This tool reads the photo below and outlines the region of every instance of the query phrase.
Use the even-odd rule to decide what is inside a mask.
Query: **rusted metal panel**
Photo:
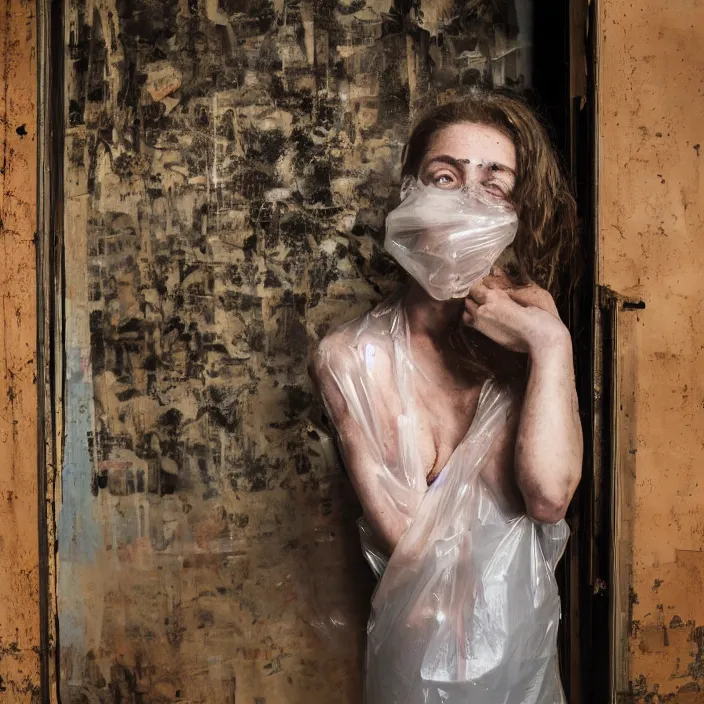
[[[704,698],[702,631],[704,627],[703,572],[704,483],[700,482],[704,421],[701,280],[704,256],[700,243],[704,222],[704,192],[701,180],[704,97],[700,84],[704,63],[700,49],[704,24],[704,5],[690,0],[668,5],[650,0],[636,5],[617,0],[599,4],[599,283],[646,302],[645,310],[636,311],[630,338],[620,351],[623,362],[629,355],[636,377],[620,399],[621,421],[634,437],[619,446],[630,494],[621,498],[631,507],[631,529],[622,533],[630,545],[614,546],[624,561],[621,609],[628,639],[616,691],[619,700],[638,702],[701,702]]]
[[[0,699],[19,704],[39,701],[40,680],[39,653],[38,515],[36,343],[37,333],[36,264],[34,240],[36,231],[36,153],[37,145],[36,100],[36,17],[33,3],[5,1],[0,12],[0,107],[2,138],[2,153],[0,165],[0,351],[0,558]]]
[[[307,374],[308,351],[328,329],[363,312],[396,284],[396,271],[381,250],[381,227],[397,188],[401,151],[410,116],[422,105],[460,93],[476,82],[530,85],[529,4],[512,2],[404,3],[265,0],[72,0],[66,4],[65,165],[65,391],[59,537],[58,596],[62,701],[239,702],[360,702],[360,669],[371,580],[359,550],[354,521],[360,512]]]

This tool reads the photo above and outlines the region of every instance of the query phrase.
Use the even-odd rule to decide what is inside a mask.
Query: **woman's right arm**
[[[345,465],[367,520],[380,547],[390,556],[412,519],[424,495],[408,489],[403,513],[382,486],[380,479],[391,472],[384,464],[385,448],[370,440],[370,437],[387,438],[389,434],[383,427],[372,429],[373,433],[365,432],[350,410],[351,399],[344,398],[338,380],[348,375],[361,373],[352,352],[345,346],[334,340],[325,339],[312,361],[310,373],[321,394],[338,434]],[[379,400],[375,409],[376,421],[386,425],[389,414],[383,403],[386,390],[382,388],[375,395]],[[380,383],[390,382],[392,373],[390,367],[387,374],[378,368],[375,377]],[[372,419],[364,418],[367,423]]]

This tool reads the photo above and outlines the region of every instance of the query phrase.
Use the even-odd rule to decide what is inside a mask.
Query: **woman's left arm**
[[[555,335],[547,343],[537,339],[529,348],[529,369],[526,389],[521,410],[516,439],[515,460],[516,481],[525,500],[528,514],[538,522],[555,523],[564,517],[581,475],[583,441],[578,409],[574,376],[571,339],[565,327],[564,335]]]
[[[473,288],[466,302],[464,321],[492,339],[510,349],[528,354],[529,370],[517,431],[514,462],[517,484],[524,498],[528,514],[538,522],[555,523],[564,517],[581,475],[583,441],[578,409],[574,375],[571,339],[568,330],[560,320],[553,300],[548,292],[534,284],[519,288],[508,287],[506,278],[501,275],[489,277]]]

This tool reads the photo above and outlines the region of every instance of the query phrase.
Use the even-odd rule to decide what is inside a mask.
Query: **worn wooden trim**
[[[613,359],[610,405],[611,436],[610,479],[611,509],[610,513],[611,533],[610,612],[611,654],[611,703],[616,704],[631,701],[629,677],[629,658],[628,649],[630,624],[632,620],[632,588],[635,457],[637,440],[636,407],[638,352],[635,311],[645,307],[644,303],[626,298],[607,290],[605,294],[612,329],[610,352]]]
[[[595,496],[594,507],[597,523],[593,576],[608,594],[608,658],[599,660],[608,662],[608,704],[626,704],[633,701],[629,679],[629,631],[632,613],[633,505],[635,470],[637,362],[636,310],[646,307],[643,302],[628,298],[604,286],[599,266],[601,258],[600,239],[598,235],[594,241],[595,257],[595,277],[598,293],[595,303],[595,361],[594,390],[595,408],[593,429],[595,440],[594,474],[599,493]],[[597,175],[595,186],[594,228],[597,234],[602,231],[599,185],[600,161],[600,120],[599,116],[601,30],[598,25],[599,5],[593,0],[595,101],[594,168]],[[602,540],[607,534],[610,538],[608,548]]]
[[[600,353],[596,376],[595,393],[600,403],[600,412],[594,416],[602,443],[595,467],[601,479],[602,495],[598,497],[599,533],[611,536],[608,546],[601,545],[601,550],[609,552],[598,561],[603,570],[605,557],[609,562],[601,580],[609,600],[608,687],[608,701],[612,704],[625,704],[633,700],[630,694],[628,646],[632,604],[633,501],[635,472],[637,365],[636,311],[645,307],[643,302],[627,298],[602,285],[599,289],[597,337]]]
[[[40,588],[42,702],[58,702],[58,622],[56,580],[56,485],[58,474],[58,451],[61,445],[59,417],[61,377],[61,317],[62,293],[61,240],[61,159],[57,160],[57,150],[62,150],[63,111],[56,111],[56,93],[62,95],[63,62],[56,62],[57,49],[61,48],[61,35],[57,36],[57,10],[59,15],[58,27],[61,27],[61,4],[50,0],[37,0],[38,52],[38,147],[37,260],[38,282],[37,294],[38,346],[39,413],[44,422],[40,424],[39,464],[39,521],[40,561],[39,566]]]
[[[49,124],[45,110],[45,97],[49,68],[47,57],[48,38],[45,5],[41,0],[37,0],[37,201],[37,318],[38,324],[37,355],[38,406],[40,415],[46,422],[39,424],[38,433],[39,577],[39,589],[41,656],[41,688],[44,699],[49,688],[51,652],[54,635],[51,627],[50,600],[52,564],[49,547],[53,536],[51,509],[45,502],[50,493],[49,485],[53,477],[53,447],[51,427],[51,373],[48,363],[51,357],[47,352],[51,337],[51,327],[47,312],[46,283],[48,279],[48,252],[46,235],[49,210],[47,199],[49,162],[47,152]]]
[[[605,597],[594,593],[594,584],[599,580],[594,563],[599,538],[599,516],[594,506],[601,492],[601,480],[597,470],[600,438],[593,425],[597,404],[594,395],[594,384],[597,377],[597,339],[595,335],[596,265],[595,246],[596,242],[597,172],[595,156],[597,125],[595,1],[591,0],[570,0],[567,7],[569,17],[568,50],[569,58],[569,82],[566,100],[569,106],[569,130],[565,140],[565,155],[580,217],[580,276],[564,313],[572,331],[579,405],[584,437],[583,478],[577,491],[568,518],[573,533],[561,568],[565,574],[566,591],[564,597],[563,634],[570,655],[563,675],[566,692],[571,704],[584,704],[598,701],[599,686],[593,676],[601,645],[606,654],[608,621]]]
[[[0,523],[2,530],[0,537],[0,697],[15,704],[40,701],[40,653],[39,562],[38,459],[39,453],[37,340],[37,266],[35,245],[37,205],[37,9],[34,3],[5,0],[0,11],[0,74],[3,80],[0,95],[0,114],[2,118],[2,160],[0,172],[0,366]]]

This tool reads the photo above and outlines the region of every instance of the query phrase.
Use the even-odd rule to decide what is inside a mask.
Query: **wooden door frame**
[[[39,564],[41,656],[41,702],[46,704],[58,702],[59,648],[57,593],[58,549],[56,530],[57,507],[60,503],[60,474],[63,425],[63,269],[63,95],[64,55],[62,42],[55,39],[63,34],[63,0],[36,0],[37,32],[37,120],[39,137],[37,147],[37,267],[38,333],[37,337],[39,394],[38,401],[39,417],[43,419],[40,429],[39,462]]]
[[[612,318],[603,315],[605,298],[597,296],[595,273],[597,220],[596,135],[598,108],[596,104],[596,8],[594,0],[572,0],[541,4],[542,20],[535,25],[534,47],[547,41],[549,46],[543,53],[536,51],[535,85],[546,118],[555,126],[553,137],[562,154],[577,195],[583,227],[581,248],[586,252],[581,281],[566,313],[573,331],[581,412],[585,434],[584,476],[569,516],[574,535],[560,569],[563,586],[563,625],[561,641],[563,677],[570,704],[599,704],[610,701],[611,677],[601,678],[592,674],[611,672],[614,643],[610,635],[613,607],[605,587],[613,573],[611,475],[606,469],[610,461],[612,407],[604,404],[602,391],[614,368],[605,362],[604,349],[610,350],[608,332],[599,328]],[[56,580],[57,565],[56,508],[60,503],[59,469],[61,462],[63,371],[63,226],[64,70],[64,0],[36,0],[38,73],[37,97],[37,225],[36,294],[38,363],[37,367],[38,415],[46,421],[38,429],[39,474],[35,474],[39,505],[39,560],[41,687],[43,702],[58,702],[59,644]],[[557,64],[546,71],[544,81],[538,76],[551,61]],[[553,79],[564,68],[562,81]]]
[[[560,640],[561,667],[568,700],[572,704],[605,704],[612,701],[612,686],[616,648],[614,594],[609,585],[619,582],[620,566],[612,548],[612,536],[619,526],[617,488],[614,481],[619,472],[612,470],[615,459],[615,400],[618,393],[617,346],[612,328],[614,301],[597,287],[598,175],[598,0],[569,0],[541,3],[542,15],[536,23],[536,64],[534,72],[537,90],[545,106],[545,114],[554,128],[553,138],[561,153],[577,199],[581,228],[580,235],[581,269],[579,282],[568,304],[561,311],[572,331],[578,392],[585,444],[582,481],[567,515],[573,534],[558,572],[562,584],[563,618]]]

